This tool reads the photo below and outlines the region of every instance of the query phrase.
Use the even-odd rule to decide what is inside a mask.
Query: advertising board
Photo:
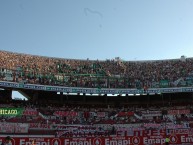
[[[86,138],[46,138],[38,137],[40,138],[24,137],[17,138],[19,137],[13,137],[11,141],[10,145],[30,145],[32,140],[36,141],[36,145],[147,145],[149,144],[160,145],[165,143],[165,139],[164,136],[156,136],[152,137],[140,136],[127,136],[125,137],[110,137],[102,138],[98,137]],[[189,144],[193,144],[193,137],[188,135],[189,134],[182,134],[180,135],[171,135],[169,136],[170,142],[170,144],[175,145],[184,144],[188,145]],[[4,138],[0,137],[0,145]]]

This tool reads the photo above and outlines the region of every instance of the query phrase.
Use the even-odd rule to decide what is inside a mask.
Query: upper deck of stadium
[[[48,57],[17,53],[4,51],[0,51],[0,56],[1,80],[5,80],[10,79],[9,81],[14,81],[16,82],[24,80],[28,83],[42,84],[53,85],[57,85],[71,87],[87,87],[91,88],[95,87],[106,88],[141,88],[145,87],[149,88],[162,87],[190,86],[192,86],[193,82],[193,58],[174,59],[162,60],[136,61],[122,61],[121,59],[105,60],[85,60],[65,59]],[[6,77],[7,71],[11,77]]]

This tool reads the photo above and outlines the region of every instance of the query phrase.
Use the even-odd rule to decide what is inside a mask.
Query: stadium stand
[[[192,92],[189,94],[167,94],[165,101],[162,94],[152,96],[148,94],[144,97],[130,96],[126,95],[127,101],[116,101],[122,99],[120,94],[116,99],[112,98],[108,102],[106,94],[92,98],[87,98],[90,102],[82,101],[80,96],[77,94],[69,98],[68,93],[64,95],[60,92],[59,96],[65,96],[60,100],[53,92],[39,91],[39,99],[19,100],[11,100],[5,97],[9,93],[4,93],[0,92],[0,108],[24,108],[22,116],[0,116],[0,134],[21,134],[40,135],[44,134],[59,137],[73,137],[72,132],[76,133],[85,132],[88,134],[93,132],[106,133],[109,135],[116,135],[119,131],[130,133],[134,130],[140,130],[187,129],[193,128],[193,119]],[[167,60],[145,61],[124,61],[119,58],[104,61],[96,60],[83,60],[63,59],[15,53],[4,51],[0,51],[0,81],[7,82],[16,82],[20,84],[35,84],[55,86],[91,88],[110,88],[121,89],[123,88],[148,90],[150,88],[163,88],[186,87],[192,87],[193,83],[193,58]],[[33,94],[33,98],[35,98],[37,90],[33,89],[25,90],[16,89],[25,94]],[[99,99],[102,103],[98,104]],[[83,95],[83,101],[86,98]]]
[[[1,80],[6,80],[18,82],[41,84],[58,85],[72,87],[82,87],[115,88],[150,88],[159,87],[192,86],[193,82],[193,69],[192,71],[193,60],[192,58],[180,59],[169,60],[147,61],[124,61],[117,59],[103,61],[95,60],[97,61],[87,60],[79,60],[63,59],[44,57],[8,52],[4,51],[0,51]]]

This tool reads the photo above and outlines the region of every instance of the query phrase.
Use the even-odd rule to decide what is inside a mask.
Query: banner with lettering
[[[26,109],[23,111],[23,115],[30,116],[34,116],[38,115],[38,111],[34,109]]]
[[[169,81],[167,80],[161,80],[160,83],[160,87],[166,88],[164,87],[169,87]]]
[[[135,115],[134,114],[134,112],[119,112],[118,115],[118,117],[131,116]]]
[[[158,116],[162,116],[162,112],[160,111],[141,111],[143,117],[151,117]]]
[[[151,145],[149,144],[158,145],[163,145],[165,142],[165,136],[147,136],[149,137],[143,136],[138,137],[136,136],[127,136],[123,137],[106,137],[104,138],[100,137],[80,138],[57,138],[37,137],[13,137],[11,140],[10,144],[13,145],[30,145],[33,140],[37,145]],[[191,145],[193,144],[193,140],[192,136],[188,136],[187,134],[183,134],[179,135],[170,135],[169,138],[170,141],[169,144],[176,145],[182,144],[185,145]],[[2,143],[5,137],[3,138],[1,135],[0,140],[0,144]]]
[[[54,115],[59,116],[68,116],[73,117],[78,116],[78,112],[72,111],[56,111],[55,110]]]
[[[14,133],[14,124],[8,123],[0,123],[0,132],[3,133]]]
[[[52,128],[56,130],[62,130],[73,131],[77,130],[75,131],[80,130],[81,131],[85,130],[89,131],[87,130],[96,130],[96,127],[91,125],[72,125],[58,124],[54,124],[56,125],[52,125]]]
[[[29,125],[30,124],[24,123],[17,123],[19,124],[15,124],[14,133],[28,133]]]
[[[16,123],[18,124],[14,123],[0,123],[0,132],[3,133],[28,133],[28,131],[29,125],[26,123]]]
[[[193,92],[193,88],[191,85],[188,87],[171,87],[168,85],[172,82],[168,82],[168,80],[163,80],[159,82],[159,87],[152,88],[148,88],[148,90],[138,89],[116,89],[100,88],[102,89],[94,88],[82,88],[78,87],[74,88],[70,87],[52,86],[45,85],[31,84],[27,84],[12,82],[4,81],[0,81],[0,86],[14,88],[20,88],[27,89],[40,90],[49,91],[74,93],[83,93],[102,94],[135,94],[154,93],[167,93],[186,92]]]
[[[0,116],[21,116],[23,113],[24,109],[22,108],[0,108]]]
[[[185,109],[181,110],[168,110],[168,114],[171,115],[177,115],[186,114],[190,114],[190,109]]]
[[[52,129],[51,125],[43,123],[29,123],[29,129],[34,129],[38,130],[45,129]]]

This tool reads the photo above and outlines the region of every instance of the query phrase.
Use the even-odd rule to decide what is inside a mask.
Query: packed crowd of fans
[[[1,70],[0,75],[0,79],[4,80],[20,82],[42,84],[57,85],[73,87],[88,87],[111,88],[140,88],[161,87],[184,86],[192,86],[193,82],[193,59],[191,58],[170,60],[148,61],[123,61],[120,59],[107,60],[103,61],[95,60],[83,60],[63,59],[30,55],[25,54],[21,54],[3,51],[0,51],[0,66]]]
[[[10,81],[24,83],[29,83],[51,85],[55,85],[71,87],[121,88],[143,88],[185,86],[193,86],[193,58],[185,59],[150,61],[123,61],[118,59],[102,61],[96,60],[81,60],[63,59],[37,56],[0,51],[0,80],[5,81]],[[129,128],[144,128],[159,127],[159,124],[164,125],[162,124],[171,123],[167,126],[178,125],[182,127],[193,127],[192,123],[193,119],[193,110],[192,106],[185,105],[177,106],[167,106],[167,108],[158,106],[144,107],[134,106],[114,107],[109,105],[105,106],[87,105],[88,106],[80,105],[64,104],[63,106],[47,105],[45,106],[38,103],[31,103],[22,101],[16,103],[0,104],[0,108],[9,108],[13,107],[20,108],[24,108],[24,112],[22,116],[18,117],[8,116],[10,117],[0,116],[0,123],[12,123],[17,124],[19,123],[28,124],[30,129],[46,129],[59,130],[56,125],[69,125],[80,125],[88,130],[96,129],[101,130],[110,126],[110,130],[114,133],[114,130],[123,130],[125,125]],[[170,114],[164,113],[165,110],[174,110]],[[183,113],[175,113],[178,111]],[[88,125],[91,127],[84,127]]]
[[[169,107],[152,106],[148,108],[134,106],[130,107],[129,106],[119,107],[113,107],[109,105],[108,106],[104,105],[100,106],[94,105],[78,105],[66,104],[62,106],[51,105],[45,106],[41,104],[25,103],[22,101],[17,101],[17,103],[1,104],[0,108],[15,108],[24,108],[24,112],[22,116],[12,117],[5,117],[1,116],[1,122],[31,123],[52,124],[65,124],[69,125],[78,124],[86,125],[101,124],[128,124],[151,123],[164,123],[165,121],[170,122],[176,122],[180,123],[180,121],[193,121],[193,115],[192,117],[193,110],[192,106],[167,106]],[[166,110],[174,110],[175,114],[164,114],[163,111]],[[176,110],[182,110],[182,113],[176,113],[175,109]]]
[[[141,106],[127,106],[117,107],[109,105],[92,105],[94,104],[86,105],[77,104],[75,105],[66,103],[62,105],[56,104],[42,104],[37,102],[33,103],[29,101],[15,100],[8,103],[1,103],[0,108],[24,108],[24,113],[20,116],[0,116],[0,125],[5,126],[0,128],[0,134],[2,129],[8,129],[15,124],[15,126],[23,125],[25,126],[18,127],[19,132],[15,128],[14,133],[20,133],[21,133],[21,129],[26,130],[24,129],[27,125],[29,135],[30,134],[48,134],[60,136],[60,133],[68,132],[73,130],[74,132],[87,131],[96,131],[103,132],[107,131],[112,134],[114,134],[118,131],[131,130],[162,129],[166,126],[168,129],[179,128],[193,128],[193,108],[191,105],[171,106],[173,105],[165,106],[151,106],[147,107]]]

